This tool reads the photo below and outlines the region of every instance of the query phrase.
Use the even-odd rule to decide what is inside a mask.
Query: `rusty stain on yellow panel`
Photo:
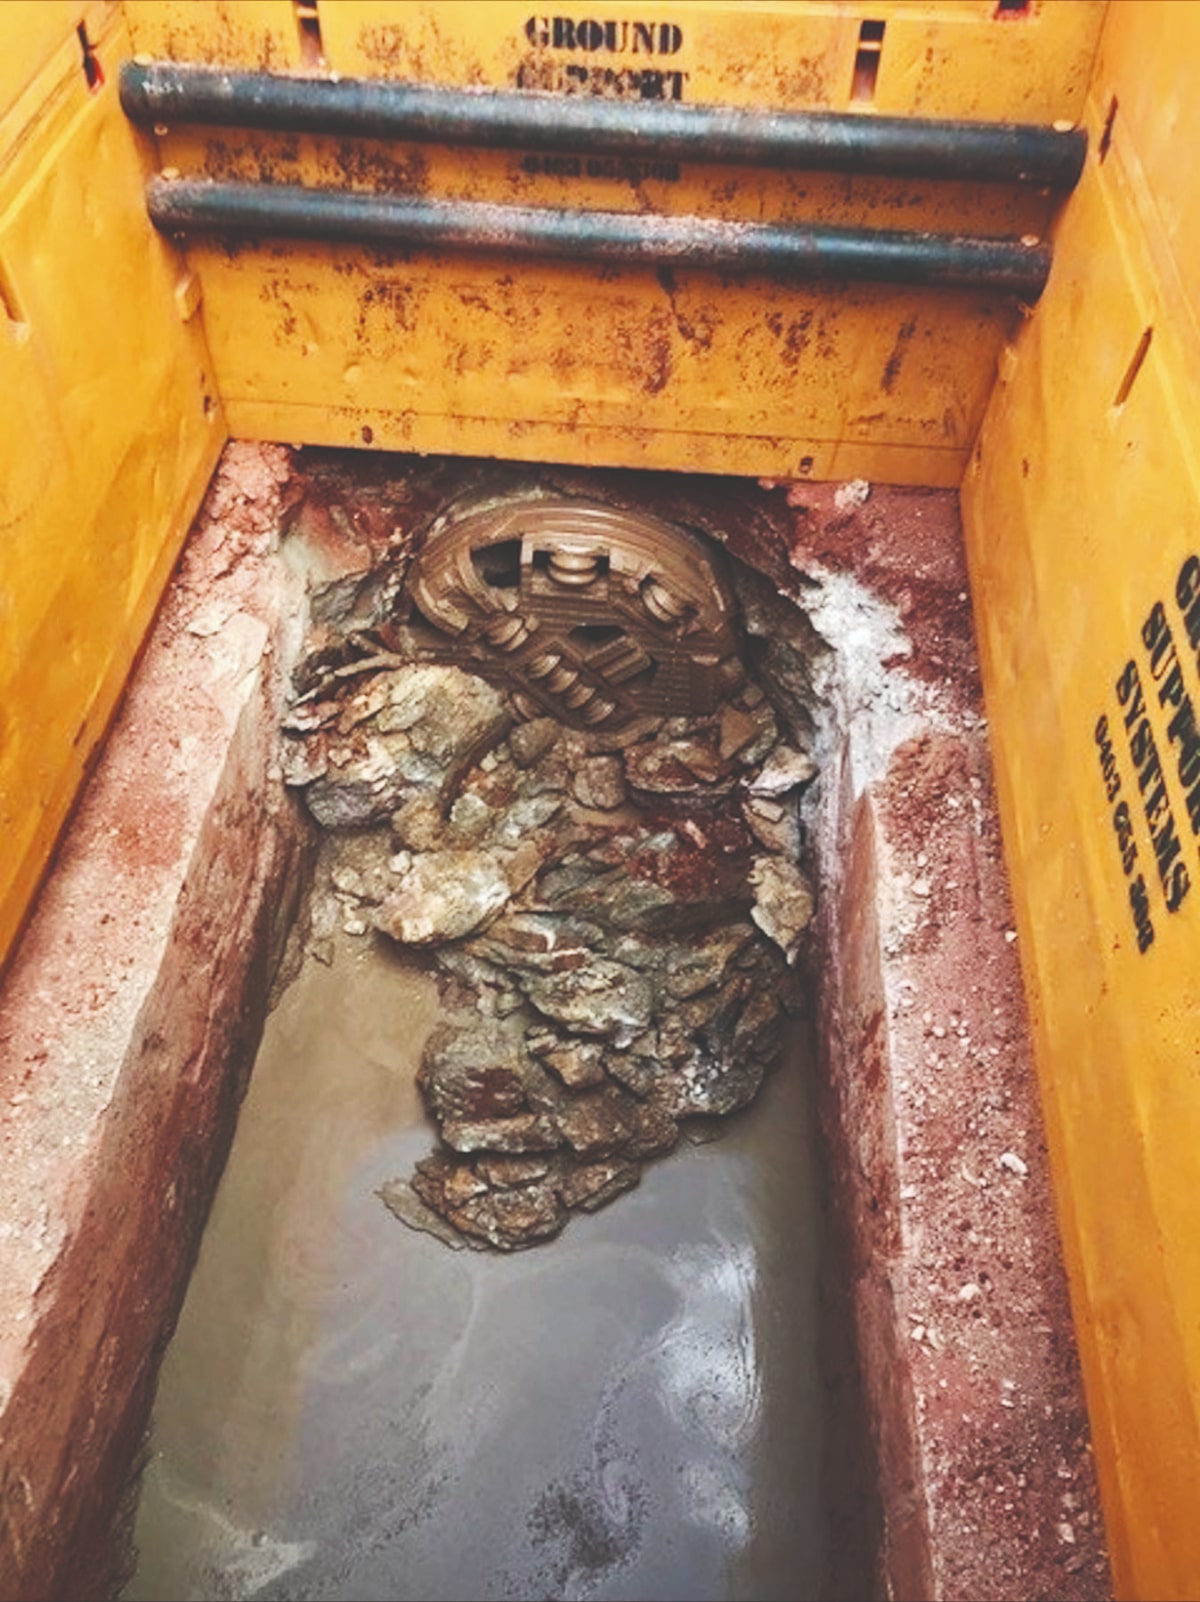
[[[43,113],[15,136],[8,120],[0,163],[0,839],[0,961],[10,946],[98,740],[102,735],[224,437],[224,425],[199,325],[181,323],[171,289],[182,265],[146,224],[142,199],[145,165],[116,101],[117,66],[130,44],[119,27],[97,46],[105,81],[90,91],[74,31],[35,85]]]
[[[460,439],[466,420],[488,416],[507,427],[538,427],[540,447],[562,461],[679,465],[680,440],[692,435],[686,461],[709,470],[787,475],[815,473],[815,449],[854,445],[908,447],[894,470],[908,482],[947,482],[964,464],[986,402],[995,355],[1014,314],[1005,301],[963,293],[926,294],[876,286],[783,286],[762,278],[731,283],[715,273],[538,264],[518,267],[502,258],[418,255],[407,263],[386,263],[332,247],[242,249],[235,255],[199,245],[188,254],[203,283],[208,339],[235,427],[251,402],[263,437],[436,449],[439,420],[451,420]]]
[[[160,138],[161,162],[183,176],[228,181],[292,184],[443,199],[671,215],[696,215],[751,221],[977,234],[989,237],[1043,236],[1054,212],[1054,201],[1044,192],[1029,187],[811,172],[788,173],[743,167],[463,148],[211,129],[171,129]]]
[[[133,51],[139,54],[206,65],[240,65],[275,71],[296,70],[301,64],[300,39],[293,0],[121,0]],[[326,2],[325,14],[337,9]]]
[[[1200,1139],[1200,660],[1200,373],[1195,336],[1194,262],[1178,258],[1200,195],[1194,168],[1166,158],[1151,106],[1183,119],[1200,31],[1200,8],[1151,3],[1113,6],[1089,114],[1094,153],[1059,230],[1052,281],[993,399],[963,492],[978,623],[1004,817],[1065,1244],[1118,1594],[1175,1599],[1200,1595],[1200,1530],[1194,1514],[1195,1465],[1200,1455],[1200,1235],[1195,1224],[1196,1156]],[[1101,143],[1114,94],[1120,107]]]

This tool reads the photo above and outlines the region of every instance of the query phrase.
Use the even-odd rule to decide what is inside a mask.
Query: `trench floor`
[[[747,1112],[724,1122],[720,1136],[649,1166],[639,1188],[596,1215],[575,1217],[558,1241],[510,1256],[450,1248],[395,1221],[373,1192],[384,1180],[407,1173],[433,1142],[413,1080],[424,1038],[438,1015],[433,977],[367,940],[342,937],[329,967],[310,958],[271,1016],[180,1322],[164,1364],[135,1530],[139,1561],[127,1600],[305,1598],[805,1598],[821,1592],[829,1544],[821,1491],[826,1422],[817,1362],[821,1198],[806,1057],[798,1046]]]

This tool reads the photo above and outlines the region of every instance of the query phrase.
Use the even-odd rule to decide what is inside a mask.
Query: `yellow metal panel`
[[[397,76],[422,81],[628,92],[628,73],[647,69],[684,74],[677,97],[689,101],[778,108],[849,107],[861,21],[868,18],[886,24],[873,109],[921,115],[1047,121],[1080,116],[1104,6],[1094,0],[1059,0],[1031,5],[1027,16],[998,21],[996,0],[950,3],[886,0],[877,4],[820,3],[816,0],[767,0],[733,5],[724,0],[668,0],[649,9],[634,0],[613,0],[598,10],[506,0],[339,0],[321,10],[325,56],[331,68],[347,74]],[[554,17],[594,16],[628,25],[618,37],[624,49],[583,49],[578,39],[560,31],[555,45]],[[650,20],[654,29],[675,29],[666,40],[631,31]]]
[[[1194,29],[1196,8],[1150,3],[1112,8],[1119,51],[1107,38],[1089,116],[1094,147],[1082,185],[1063,217],[1050,287],[1005,364],[963,492],[983,664],[1055,1177],[1115,1572],[1121,1596],[1177,1599],[1200,1595],[1200,1531],[1194,1511],[1195,1464],[1200,1456],[1200,1236],[1194,1216],[1200,1128],[1200,812],[1179,714],[1185,698],[1200,718],[1200,667],[1179,602],[1181,568],[1200,548],[1200,375],[1190,321],[1177,315],[1190,264],[1172,259],[1183,232],[1168,221],[1195,214],[1200,188],[1192,167],[1156,160],[1150,100],[1177,107],[1189,91],[1190,60],[1180,29]],[[1098,145],[1113,91],[1132,115],[1117,114],[1103,162]],[[1131,175],[1154,173],[1153,193],[1138,193]],[[1135,910],[1139,877],[1145,886],[1144,915]],[[1132,663],[1146,706],[1138,710]],[[1141,149],[1142,106],[1149,144]]]
[[[1200,148],[1200,99],[1195,86],[1195,65],[1200,59],[1200,4],[1195,2],[1143,6],[1124,2],[1114,6],[1098,61],[1094,93],[1097,112],[1107,122],[1115,100],[1107,165],[1111,182],[1122,185],[1126,202],[1135,212],[1153,262],[1153,276],[1166,313],[1160,330],[1191,339],[1191,360],[1200,360],[1200,210],[1194,188],[1179,178]],[[1192,72],[1180,71],[1179,63],[1192,63]],[[1129,70],[1135,61],[1143,63],[1139,72]]]
[[[280,439],[446,450],[451,436],[470,452],[496,448],[472,437],[467,419],[489,419],[519,439],[538,429],[538,448],[563,461],[701,467],[711,471],[817,476],[817,449],[891,446],[895,473],[910,482],[956,482],[987,402],[990,375],[978,353],[997,349],[1012,313],[999,301],[860,286],[834,290],[750,280],[731,286],[715,274],[538,265],[537,270],[501,259],[422,255],[405,264],[383,265],[337,249],[243,250],[235,260],[202,246],[188,253],[205,286],[205,325],[233,426]]]
[[[0,840],[0,961],[9,949],[98,739],[103,732],[225,435],[199,325],[181,323],[172,290],[184,267],[147,226],[142,197],[146,166],[116,101],[117,64],[130,47],[121,27],[98,46],[106,83],[90,93],[74,31],[35,85],[42,114],[20,129],[6,118],[0,150]],[[0,45],[7,44],[7,11],[0,8]]]
[[[74,33],[88,8],[86,0],[8,0],[4,17],[5,50],[0,51],[0,117],[7,112],[47,66],[54,55]],[[74,47],[77,57],[81,49],[76,37]]]
[[[864,287],[790,286],[727,274],[604,268],[414,252],[410,259],[355,249],[193,246],[188,255],[203,284],[209,341],[235,428],[275,439],[550,457],[557,460],[776,475],[881,474],[897,482],[947,484],[961,476],[1016,308],[998,297]],[[505,0],[484,4],[343,0],[320,7],[321,43],[327,69],[434,81],[621,93],[648,71],[663,96],[747,106],[847,106],[863,17],[884,22],[878,91],[893,111],[1052,120],[1077,114],[1103,7],[1069,0],[1000,22],[994,5],[664,4],[653,16],[618,0],[599,24]],[[162,165],[186,175],[532,205],[1013,236],[1044,234],[1053,210],[1050,197],[1010,186],[900,181],[677,164],[636,178],[581,159],[555,164],[528,153],[181,128],[160,136]],[[238,9],[236,30],[223,7],[188,7],[186,38],[173,6],[137,0],[138,47],[186,58],[266,63],[295,22],[269,3]]]

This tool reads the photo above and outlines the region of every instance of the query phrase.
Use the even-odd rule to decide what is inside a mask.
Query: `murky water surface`
[[[688,1147],[648,1169],[640,1187],[594,1217],[575,1217],[558,1241],[512,1256],[452,1250],[397,1223],[373,1192],[431,1149],[413,1075],[438,1006],[432,978],[364,942],[347,942],[330,968],[310,960],[271,1018],[179,1328],[165,1361],[136,1531],[140,1568],[124,1595],[133,1602],[220,1598],[797,1598],[817,1595],[823,1571],[822,1414],[815,1353],[819,1210],[804,1063],[790,1062],[715,1143]]]

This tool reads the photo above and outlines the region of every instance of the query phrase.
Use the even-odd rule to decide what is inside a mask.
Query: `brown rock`
[[[768,798],[751,795],[742,802],[742,816],[758,842],[768,850],[793,859],[800,853],[801,839],[799,821],[794,804],[788,805]]]
[[[520,1038],[515,1030],[494,1026],[490,1029],[477,1023],[468,1029],[449,1019],[433,1031],[426,1046],[416,1080],[435,1119],[473,1122],[507,1117],[529,1111],[522,1070],[523,1058]]]
[[[565,1140],[575,1151],[588,1154],[612,1151],[622,1146],[634,1132],[636,1125],[634,1113],[638,1105],[624,1092],[611,1087],[571,1097],[556,1112],[555,1121]]]
[[[781,1023],[781,1005],[773,989],[761,988],[752,992],[739,1018],[733,1034],[732,1051],[734,1056],[751,1052],[772,1054],[778,1049]]]
[[[572,784],[572,794],[582,806],[606,811],[618,809],[628,798],[623,765],[619,757],[612,755],[597,755],[585,759],[576,772]]]
[[[408,801],[391,816],[392,831],[399,845],[410,850],[419,852],[436,851],[443,842],[446,826],[438,800],[432,796],[420,795]]]
[[[719,728],[719,754],[723,760],[728,761],[755,739],[759,732],[759,721],[752,714],[728,704],[721,710]]]
[[[433,851],[416,857],[394,891],[374,913],[375,926],[402,944],[428,945],[464,937],[492,919],[511,898],[510,886],[495,855],[481,850]]]
[[[677,740],[633,747],[625,753],[625,771],[630,786],[636,791],[655,795],[712,796],[728,793],[733,783],[727,767],[712,748],[696,740]]]
[[[512,1117],[477,1121],[447,1119],[441,1126],[442,1139],[453,1149],[462,1152],[495,1152],[518,1153],[554,1150],[562,1144],[562,1138],[549,1119],[542,1115],[530,1112]]]
[[[549,752],[563,731],[558,723],[547,717],[539,717],[516,725],[509,734],[508,743],[514,760],[521,768],[530,768]]]
[[[599,1044],[594,1042],[573,1041],[539,1054],[542,1061],[571,1089],[583,1089],[603,1084],[605,1077],[604,1054]]]
[[[417,1196],[443,1214],[451,1206],[461,1205],[473,1197],[484,1193],[488,1187],[484,1180],[478,1177],[470,1165],[439,1152],[417,1163],[412,1183]]]
[[[516,1249],[556,1235],[565,1224],[568,1214],[549,1182],[545,1181],[514,1189],[498,1190],[476,1198],[449,1212],[449,1219],[467,1234],[476,1236],[503,1250]]]
[[[477,1173],[490,1186],[502,1189],[527,1184],[546,1177],[552,1165],[548,1158],[534,1157],[481,1155],[475,1159],[474,1166]]]
[[[497,858],[512,895],[516,896],[535,879],[542,865],[543,854],[538,840],[531,838],[522,841],[514,850],[497,852]]]
[[[590,1212],[597,1210],[620,1194],[636,1185],[640,1179],[640,1169],[637,1164],[614,1160],[570,1167],[556,1183],[557,1194],[566,1206]]]
[[[811,921],[814,910],[814,899],[810,885],[798,866],[783,858],[770,856],[755,858],[750,877],[755,893],[755,904],[750,914],[758,927],[793,961],[797,952],[799,937]]]
[[[633,1133],[623,1146],[623,1155],[632,1158],[641,1158],[662,1155],[672,1150],[679,1141],[679,1128],[674,1118],[662,1107],[653,1102],[632,1102]]]

